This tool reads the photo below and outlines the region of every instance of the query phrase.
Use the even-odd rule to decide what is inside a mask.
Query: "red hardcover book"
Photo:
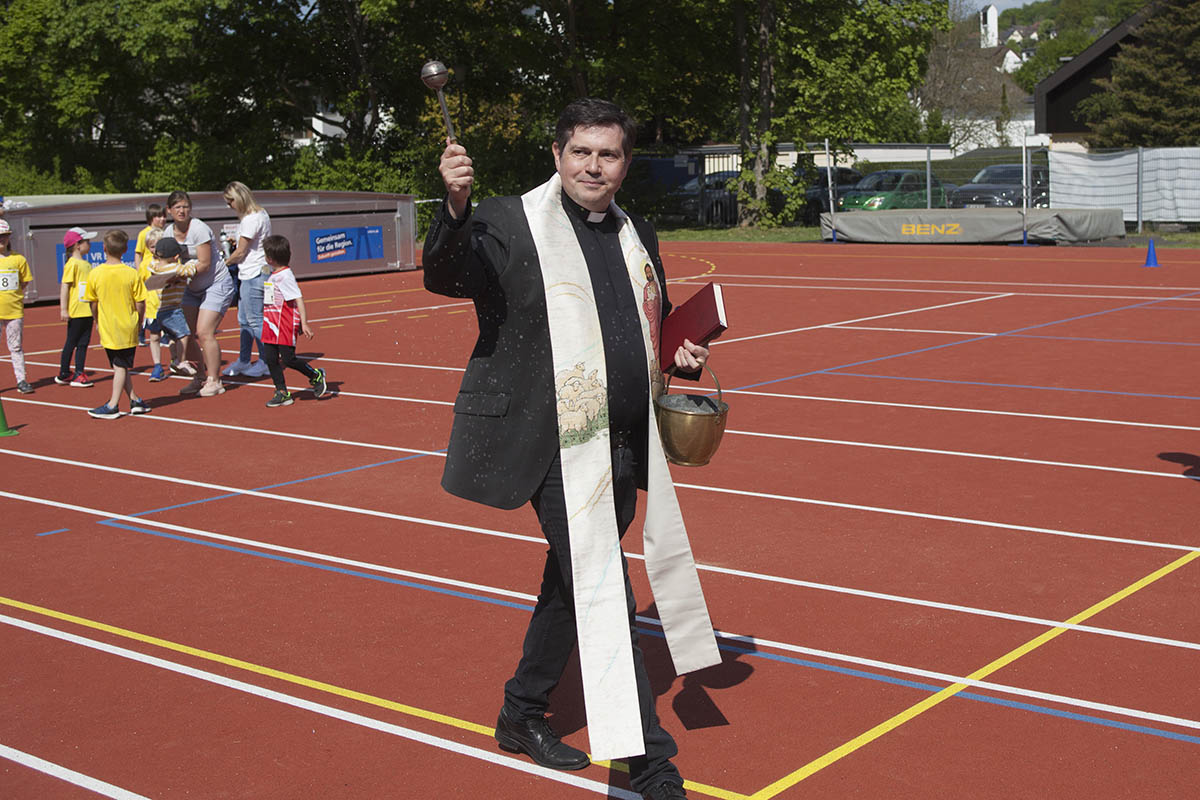
[[[674,308],[662,323],[660,342],[660,364],[665,372],[673,366],[675,353],[685,338],[695,344],[706,346],[710,341],[719,337],[728,327],[720,284],[708,283],[684,303]]]

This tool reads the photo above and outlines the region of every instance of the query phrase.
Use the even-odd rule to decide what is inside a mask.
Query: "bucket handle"
[[[708,373],[713,380],[718,393],[717,401],[718,409],[723,403],[721,386],[715,374],[705,362],[702,366]],[[664,390],[664,394],[668,393],[670,388],[671,379],[677,370],[677,366],[672,365],[667,372],[667,378]]]

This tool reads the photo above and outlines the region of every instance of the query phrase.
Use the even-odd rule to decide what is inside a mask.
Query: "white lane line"
[[[134,793],[114,785],[10,747],[0,744],[0,758],[4,758],[53,777],[115,800],[150,800],[144,796]],[[0,617],[0,620],[7,621],[7,617]]]
[[[732,641],[743,642],[753,647],[767,646],[798,653],[935,680],[951,685],[960,683],[1000,693],[1030,698],[1133,718],[1163,723],[1193,729],[1200,729],[1200,721],[1061,695],[985,681],[975,680],[949,674],[811,648],[808,648],[735,634],[718,634],[722,638]],[[1064,625],[1051,623],[1055,627],[1071,627]]]
[[[906,333],[920,333],[971,336],[1001,336],[1005,334],[990,332],[922,329],[882,327],[833,324],[824,327],[834,329],[857,330]]]
[[[1062,530],[986,520],[935,514],[801,497],[676,482],[675,487],[701,491],[812,505],[938,521],[942,521],[971,526],[993,528],[1120,544],[1134,545],[1160,549],[1190,552],[1200,550],[1200,547],[1127,538],[1088,534]]]
[[[1075,422],[1188,431],[1200,431],[1200,426],[1191,426],[1109,419],[987,409],[918,404],[836,397],[779,393],[751,390],[726,389],[723,393],[786,399],[889,407],[961,413],[1016,417],[1047,420]]]
[[[865,317],[791,329],[731,339],[718,339],[712,344],[727,344],[824,328],[904,315],[1010,297],[1010,294],[992,294],[987,296],[924,307],[893,312]]]
[[[341,397],[351,397],[367,399],[375,399],[399,402],[422,404],[450,406],[454,405],[453,401],[448,401],[387,395],[379,395],[347,391],[339,388],[334,395]],[[270,380],[262,380],[255,382],[222,377],[223,384],[257,388],[274,391],[274,386]],[[301,393],[311,390],[311,386],[307,384],[297,386],[289,385],[288,390],[292,392]],[[96,373],[113,373],[112,368],[89,367],[87,372]],[[170,380],[178,380],[191,381],[190,377],[175,375],[171,375]],[[38,362],[28,361],[27,364],[39,366],[56,366],[45,362]],[[330,376],[334,383],[337,376]]]
[[[401,362],[374,361],[336,358],[323,355],[318,359],[322,363],[339,363],[374,366],[420,369],[455,372],[460,373],[465,372],[465,368],[425,364],[417,364]],[[240,355],[240,350],[224,349],[221,353]]]
[[[1155,471],[1079,463],[1004,456],[991,454],[864,442],[749,431],[727,429],[726,434],[833,445],[956,457],[1075,469],[1082,469],[1116,473],[1176,479],[1193,480],[1186,475],[1176,472]]]
[[[304,709],[474,757],[481,752],[488,760],[503,766],[519,766],[537,774],[542,774],[535,765],[425,734],[409,735],[417,732],[366,717],[297,698],[286,694],[98,641],[6,615],[0,615],[0,622],[65,641],[116,655]],[[1200,721],[1003,684],[971,679],[946,673],[818,649],[785,644],[721,631],[720,638],[755,648],[772,647],[800,654],[943,682],[949,685],[960,683],[1003,694],[1029,698],[1131,718],[1162,723],[1192,729],[1200,729]],[[550,777],[561,777],[563,773],[553,772]]]
[[[248,433],[296,439],[363,448],[441,457],[446,457],[444,452],[339,439],[267,429],[254,428],[223,423],[217,423],[165,416],[161,414],[148,414],[130,418],[134,419],[188,425]],[[85,411],[88,406],[73,406],[23,398],[6,398],[5,403],[19,403],[42,406],[58,409]]]
[[[544,544],[543,538],[507,533],[490,529],[350,506],[264,492],[239,487],[229,486],[123,469],[106,465],[93,464],[26,453],[4,449],[0,449],[0,453],[71,466],[169,483],[264,499],[337,511],[434,527],[477,533],[498,537],[533,541]],[[146,522],[143,518],[114,515],[115,519]],[[19,497],[0,490],[0,496],[14,498]],[[77,508],[65,503],[58,503],[62,508]]]
[[[583,789],[602,795],[630,800],[641,800],[639,795],[593,780],[541,767],[533,763],[428,734],[210,672],[20,619],[0,614],[0,622],[35,633],[116,656],[317,714],[507,768]]]
[[[946,285],[991,286],[1012,286],[1096,289],[1131,290],[1175,292],[1200,291],[1200,287],[1157,287],[1138,285],[1126,285],[1025,282],[954,280],[950,279],[905,279],[874,277],[864,278],[850,277],[794,275],[729,274],[715,273],[705,277],[714,278],[745,278],[802,281],[861,282]]]
[[[537,598],[530,594],[367,562],[189,527],[159,521],[146,517],[135,517],[84,506],[0,491],[0,497],[99,517],[103,519],[113,519],[178,533],[367,570],[532,602]],[[702,571],[759,581],[947,611],[1031,624],[1044,627],[1066,627],[1072,630],[1185,649],[1200,650],[1200,644],[1185,641],[1087,625],[1061,623],[1055,620],[889,594],[697,563],[697,568]],[[544,545],[544,539],[494,531],[492,535]],[[638,616],[639,621],[657,625],[662,624],[655,618]],[[644,555],[627,551],[627,558],[644,561]]]
[[[933,294],[942,295],[993,295],[997,293],[983,290],[930,289],[910,288],[804,285],[786,284],[748,284],[721,281],[720,285],[725,288],[774,289],[790,289],[800,291],[818,290],[884,293]],[[1002,295],[1006,297],[1122,300],[1140,300],[1145,301],[1178,300],[1183,301],[1189,299],[1171,296],[1099,294],[1037,292],[1007,292]],[[1144,308],[1128,308],[1121,311],[1140,311]]]

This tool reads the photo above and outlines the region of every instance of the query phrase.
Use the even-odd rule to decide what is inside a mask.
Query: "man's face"
[[[624,154],[622,130],[618,125],[602,126],[576,127],[561,152],[556,141],[552,146],[556,167],[564,189],[572,200],[590,211],[602,212],[607,210],[628,171],[628,160]]]

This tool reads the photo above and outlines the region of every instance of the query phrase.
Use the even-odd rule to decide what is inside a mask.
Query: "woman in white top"
[[[189,342],[187,358],[197,361],[198,372],[192,381],[181,390],[181,394],[198,394],[207,397],[225,392],[220,380],[220,352],[215,333],[233,298],[233,282],[225,265],[223,251],[217,246],[211,230],[204,222],[191,216],[192,205],[187,192],[175,191],[168,196],[166,206],[171,222],[164,230],[164,237],[170,235],[186,247],[191,257],[198,261],[196,273],[190,281],[182,301],[183,312],[194,335]]]
[[[236,236],[236,247],[226,259],[226,265],[237,265],[239,285],[238,319],[241,330],[239,358],[221,373],[226,376],[241,375],[254,378],[267,377],[269,373],[266,363],[261,360],[263,319],[264,285],[270,273],[263,248],[263,240],[272,234],[269,214],[258,204],[249,188],[240,182],[234,180],[226,186],[223,195],[226,204],[234,210],[240,220]],[[261,359],[251,364],[251,352],[256,341]]]

